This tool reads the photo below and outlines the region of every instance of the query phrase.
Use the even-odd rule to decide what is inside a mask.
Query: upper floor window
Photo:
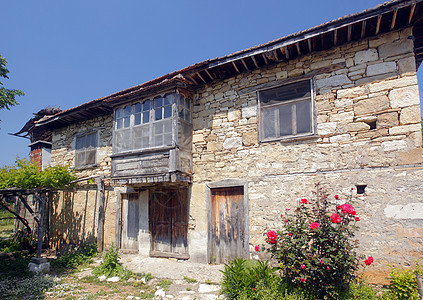
[[[313,119],[312,84],[311,80],[305,80],[270,89],[259,91],[260,121],[260,141],[266,141],[275,140],[292,137],[297,137],[309,135],[314,132]]]
[[[115,120],[113,148],[113,153],[118,153],[130,151],[169,146],[172,146],[183,138],[184,132],[187,132],[191,137],[191,106],[190,101],[179,94],[174,93],[170,93],[163,96],[162,95],[149,99],[122,107],[116,109],[115,114]],[[180,119],[190,125],[186,130],[180,129]]]
[[[75,167],[79,168],[89,166],[96,165],[96,151],[98,143],[97,138],[97,132],[92,132],[80,136],[76,136],[75,147],[76,151],[75,156]]]

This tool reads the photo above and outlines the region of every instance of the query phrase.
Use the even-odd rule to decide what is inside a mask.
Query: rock
[[[394,140],[392,141],[386,141],[381,144],[385,152],[390,152],[394,151],[403,150],[407,147],[407,145],[406,141],[402,140]]]
[[[356,115],[361,115],[365,114],[378,112],[383,111],[389,108],[389,101],[387,96],[380,96],[378,97],[374,97],[369,99],[365,99],[358,102],[354,108],[354,111]]]
[[[407,73],[413,73],[413,75],[416,71],[416,65],[414,57],[413,56],[411,57],[404,58],[399,60],[398,63],[399,74],[401,75]]]
[[[98,277],[98,280],[101,282],[106,280],[108,278],[104,275],[102,275]]]
[[[395,72],[397,67],[395,62],[384,62],[382,63],[381,63],[370,65],[367,68],[367,76],[372,76],[390,73],[393,72]]]
[[[326,123],[322,123],[317,125],[318,133],[320,135],[325,135],[334,134],[336,131],[337,122],[328,122]]]
[[[200,284],[198,290],[199,293],[206,293],[215,292],[219,291],[220,287],[218,285],[208,284]]]
[[[238,148],[242,147],[242,138],[240,137],[231,137],[233,138],[228,138],[224,141],[223,146],[224,149]]]
[[[163,298],[167,295],[166,294],[164,290],[160,288],[157,290],[156,290],[155,294],[155,298],[159,298],[160,300],[160,297]]]
[[[415,105],[418,105],[420,102],[418,86],[416,84],[415,86],[411,86],[397,89],[395,89],[389,92],[389,98],[391,105],[392,108],[397,108]]]
[[[370,49],[366,50],[360,51],[355,54],[354,59],[356,65],[364,63],[371,61],[375,61],[378,60],[378,53],[376,49]]]
[[[117,282],[121,279],[118,277],[110,277],[112,278],[108,278],[107,281],[110,282]]]
[[[329,88],[331,87],[342,86],[347,84],[351,84],[353,82],[344,74],[339,74],[341,75],[330,76],[332,77],[321,79],[316,81],[317,89]]]
[[[398,40],[391,43],[385,44],[378,47],[380,58],[385,58],[395,56],[406,53],[412,53],[414,49],[413,41],[410,39],[401,39],[403,40]]]
[[[48,273],[50,270],[50,264],[49,262],[39,263],[41,264],[30,262],[28,265],[29,269],[31,272],[40,273]]]
[[[400,126],[396,126],[389,129],[389,133],[390,135],[394,135],[407,134],[411,132],[421,131],[421,124],[419,123],[417,124],[413,124]]]
[[[401,125],[415,123],[419,123],[421,120],[420,109],[418,105],[414,106],[406,107],[401,110],[400,117],[400,123]]]
[[[242,109],[242,118],[249,118],[257,115],[257,107],[255,104],[254,106],[250,106],[244,107]]]

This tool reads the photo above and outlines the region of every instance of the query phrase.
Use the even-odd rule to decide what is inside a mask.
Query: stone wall
[[[278,226],[281,212],[287,207],[294,207],[300,198],[311,196],[315,182],[321,182],[331,195],[340,194],[344,199],[351,194],[356,201],[361,219],[360,236],[362,253],[375,256],[375,281],[383,281],[387,274],[388,263],[398,264],[409,263],[423,254],[423,214],[417,210],[422,204],[423,193],[418,187],[422,177],[423,165],[419,99],[412,40],[408,38],[412,33],[410,28],[306,56],[270,67],[244,74],[213,84],[206,85],[196,96],[193,115],[193,182],[191,202],[191,216],[200,234],[207,231],[205,194],[207,183],[227,179],[240,179],[249,181],[249,192],[250,246],[263,242],[263,231]],[[260,143],[258,139],[257,90],[272,82],[297,78],[312,73],[315,91],[315,115],[316,135],[304,140],[288,140]],[[205,245],[190,241],[197,253],[207,250]],[[367,185],[364,195],[357,195],[356,185]],[[332,71],[327,71],[329,66],[338,66]]]
[[[99,218],[98,205],[98,195],[97,186],[88,185],[76,189],[59,191],[53,194],[51,198],[49,210],[50,216],[49,215],[50,224],[49,228],[50,234],[50,246],[55,249],[60,250],[67,250],[69,246],[79,245],[84,242],[97,242],[98,218]],[[106,187],[104,197],[104,210],[105,214],[104,233],[104,245],[109,245],[115,242],[115,226],[116,204],[116,196],[114,190]]]
[[[77,176],[81,178],[96,175],[103,176],[110,176],[111,170],[112,139],[113,116],[109,115],[110,116],[103,116],[73,124],[53,131],[52,140],[52,146],[51,165],[68,165],[74,168],[75,164],[75,139],[77,135],[95,130],[99,132],[98,147],[96,157],[96,166],[88,168],[75,169]]]

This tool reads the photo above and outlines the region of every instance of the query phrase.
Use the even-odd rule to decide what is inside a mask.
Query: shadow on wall
[[[60,252],[66,252],[85,242],[96,242],[98,219],[97,189],[90,186],[73,190],[64,190],[55,192],[52,196],[50,202],[50,222],[49,226],[50,236],[50,247]]]

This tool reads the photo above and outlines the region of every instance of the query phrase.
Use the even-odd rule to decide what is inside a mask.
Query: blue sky
[[[182,0],[178,1],[114,0],[38,0],[6,0],[1,3],[0,52],[8,61],[9,80],[1,80],[7,88],[22,89],[27,94],[17,100],[21,103],[10,110],[0,110],[0,165],[12,164],[17,156],[21,158],[29,156],[28,140],[6,134],[16,132],[38,111],[47,106],[56,106],[65,109],[99,98],[204,60],[222,56],[318,25],[350,13],[358,12],[384,2],[383,0],[366,0],[344,1],[335,0],[305,1],[260,1],[244,0],[222,1]],[[418,72],[419,80],[423,80],[422,67]],[[423,94],[422,82],[419,93]]]

